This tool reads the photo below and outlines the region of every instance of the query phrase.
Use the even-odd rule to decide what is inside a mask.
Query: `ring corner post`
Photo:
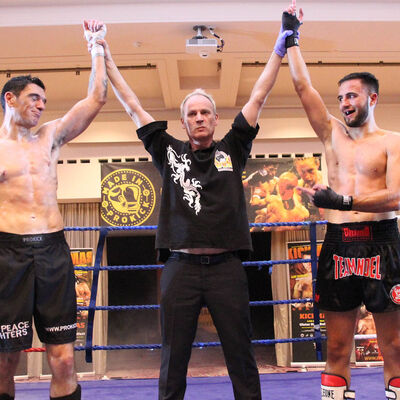
[[[92,287],[90,300],[88,314],[87,332],[86,336],[85,355],[85,359],[87,363],[93,363],[93,332],[96,303],[99,275],[102,256],[106,237],[108,233],[108,227],[100,227],[100,234],[97,246],[94,266],[93,275]]]
[[[317,265],[318,260],[317,251],[317,243],[316,222],[310,222],[310,234],[311,256],[312,276],[313,302],[314,331],[316,350],[316,355],[317,361],[322,361],[322,345],[320,325],[320,317],[319,310],[315,302],[315,293],[317,270],[318,266]]]

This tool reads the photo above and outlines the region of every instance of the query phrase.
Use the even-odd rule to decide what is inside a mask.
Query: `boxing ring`
[[[89,306],[85,307],[78,307],[78,310],[88,310],[88,319],[86,345],[76,347],[76,351],[86,351],[86,362],[93,362],[92,352],[99,350],[144,349],[157,349],[161,348],[161,344],[137,344],[106,346],[93,345],[93,324],[96,311],[133,310],[150,310],[158,309],[160,305],[133,305],[111,306],[97,306],[96,301],[99,277],[99,272],[104,271],[145,270],[162,269],[163,265],[158,264],[154,265],[103,266],[100,265],[101,263],[105,240],[109,232],[116,231],[147,230],[155,230],[158,226],[134,226],[130,227],[69,227],[65,229],[74,231],[85,230],[98,230],[100,234],[96,251],[94,267],[75,266],[75,270],[93,271],[93,275],[91,295]],[[255,266],[260,267],[265,266],[269,266],[271,274],[273,266],[283,264],[293,264],[301,262],[310,262],[312,266],[313,286],[315,285],[315,279],[317,267],[316,226],[319,224],[325,224],[324,220],[316,222],[281,223],[265,224],[250,224],[250,227],[260,228],[267,227],[269,228],[287,226],[298,226],[309,227],[310,231],[311,253],[311,259],[274,260],[268,261],[253,261],[243,262],[243,267]],[[315,341],[316,345],[317,360],[322,360],[321,342],[323,339],[320,332],[319,312],[314,306],[314,337],[304,338],[273,339],[259,340],[253,341],[253,344],[272,345],[270,344],[304,341]],[[305,303],[314,301],[310,298],[303,299],[274,301],[262,301],[250,302],[250,307],[269,306],[277,304]],[[220,342],[195,342],[192,347],[206,347],[219,346]]]
[[[89,306],[78,306],[79,311],[88,311],[86,341],[85,346],[75,346],[76,352],[84,351],[86,362],[93,363],[93,351],[133,350],[142,349],[153,350],[162,348],[160,343],[148,344],[99,345],[94,342],[94,320],[96,313],[104,311],[155,310],[159,309],[159,304],[107,306],[96,304],[100,273],[104,271],[151,270],[162,269],[164,265],[120,265],[102,266],[102,260],[105,243],[108,233],[116,231],[145,231],[156,230],[158,226],[140,226],[118,227],[106,226],[108,227],[66,227],[64,231],[99,231],[99,236],[93,266],[75,266],[76,270],[93,272]],[[265,398],[284,399],[320,399],[320,371],[292,374],[260,374],[262,393]],[[101,379],[84,381],[80,378],[84,399],[106,398],[115,399],[153,399],[157,397],[157,379],[137,379],[111,380],[104,377]],[[314,294],[317,269],[317,225],[326,225],[326,221],[316,221],[314,222],[276,223],[250,224],[250,228],[266,228],[289,227],[308,229],[311,249],[311,258],[256,261],[243,262],[243,267],[268,267],[270,275],[273,268],[283,265],[310,262],[312,275],[312,289]],[[188,387],[185,399],[201,400],[228,399],[233,398],[229,376],[202,378],[188,378]],[[382,367],[352,370],[354,388],[357,390],[357,399],[384,399],[383,384],[376,384],[383,381]],[[314,334],[310,337],[252,340],[254,345],[266,346],[281,343],[292,343],[310,341],[315,342],[315,356],[317,361],[322,361],[322,342],[327,339],[321,332],[319,309],[314,305],[313,310],[314,319],[313,324]],[[17,383],[17,399],[37,399],[47,397],[49,382],[38,382],[28,383]],[[314,303],[312,298],[288,300],[250,301],[250,307],[265,307],[283,304],[304,303]],[[218,347],[220,342],[193,342],[193,348]],[[45,348],[31,348],[27,352],[44,352]],[[356,335],[366,339],[372,335]],[[371,381],[376,383],[373,388]],[[363,390],[367,397],[363,397]]]

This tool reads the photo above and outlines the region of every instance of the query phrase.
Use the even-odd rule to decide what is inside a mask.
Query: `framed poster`
[[[298,299],[313,298],[311,262],[298,262],[300,263],[290,264],[288,269],[289,273],[289,281],[290,299]],[[290,314],[292,338],[304,338],[314,336],[314,309],[312,301],[304,303],[298,303],[290,304]],[[308,363],[316,364],[316,358],[315,343],[311,341],[301,342],[292,343],[292,366]],[[311,259],[311,247],[309,242],[287,242],[287,249],[288,254],[287,259]],[[324,313],[320,313],[321,334],[325,336],[326,332],[324,317]],[[326,342],[323,340],[323,360],[326,360]],[[317,241],[317,255],[319,255],[322,245],[322,241]]]

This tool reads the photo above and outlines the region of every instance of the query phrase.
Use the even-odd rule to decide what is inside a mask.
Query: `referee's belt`
[[[217,254],[206,255],[204,254],[194,254],[186,253],[178,251],[172,251],[169,258],[171,259],[187,261],[193,264],[205,265],[209,265],[218,264],[226,261],[234,257],[238,257],[237,252],[233,251],[225,252]]]

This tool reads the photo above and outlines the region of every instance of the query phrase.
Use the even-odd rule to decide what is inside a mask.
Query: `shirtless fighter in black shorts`
[[[284,29],[290,29],[296,32],[287,41],[289,65],[294,85],[313,128],[324,145],[329,183],[333,190],[346,195],[337,197],[327,190],[319,196],[331,196],[327,204],[329,208],[327,232],[319,261],[315,301],[325,312],[328,339],[327,346],[327,362],[322,377],[322,399],[355,399],[355,393],[349,389],[350,381],[350,359],[360,306],[363,302],[367,309],[372,312],[376,327],[378,342],[384,361],[384,375],[387,399],[400,399],[400,239],[393,204],[381,202],[381,207],[357,208],[352,205],[352,196],[364,196],[377,191],[382,198],[389,200],[388,192],[400,192],[400,175],[398,167],[400,160],[400,134],[379,128],[375,122],[374,111],[378,101],[379,85],[377,80],[372,74],[365,72],[346,75],[339,82],[338,97],[339,107],[344,119],[344,123],[330,114],[319,94],[313,87],[304,61],[300,51],[297,32],[303,15],[301,9],[297,20],[295,0],[291,9],[283,15]],[[322,202],[314,201],[316,206],[323,207]],[[305,192],[313,190],[304,187]]]
[[[75,400],[81,398],[74,365],[74,343],[76,335],[76,302],[74,273],[69,249],[64,237],[63,222],[56,199],[57,181],[56,170],[60,147],[84,131],[100,110],[106,99],[107,82],[103,46],[95,44],[92,51],[92,71],[87,97],[79,102],[62,118],[46,123],[33,133],[46,104],[45,87],[40,79],[29,76],[20,76],[10,79],[2,89],[1,102],[4,112],[4,120],[0,130],[0,325],[0,400],[13,400],[15,395],[14,376],[21,351],[32,346],[32,314],[34,317],[36,330],[41,341],[46,344],[47,357],[52,373],[50,392],[51,399]],[[105,27],[102,23],[91,20],[84,23],[87,38],[91,39],[93,35],[104,38]]]

